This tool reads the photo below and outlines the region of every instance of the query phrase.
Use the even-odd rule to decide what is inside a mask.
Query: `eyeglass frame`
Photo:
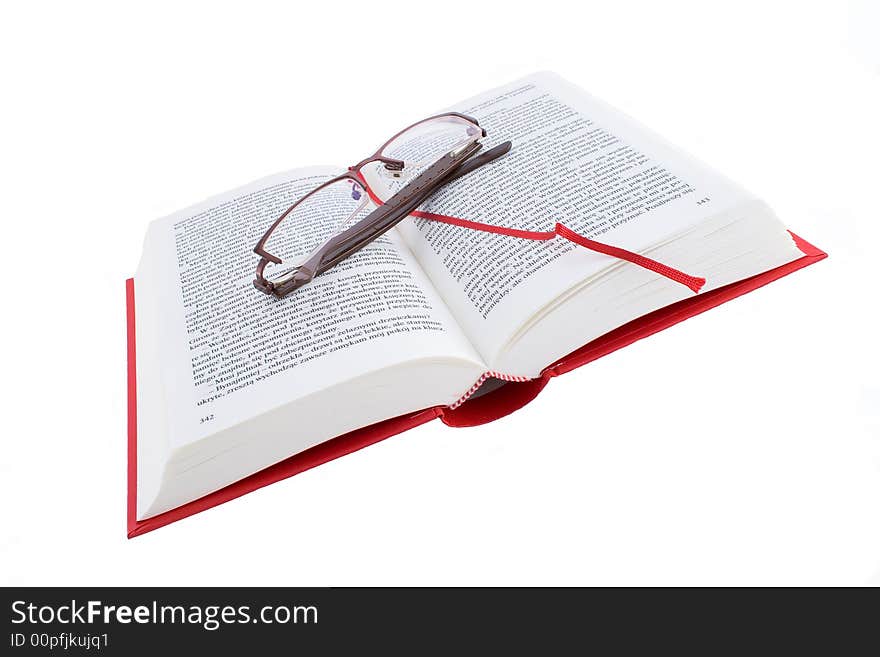
[[[301,204],[318,192],[334,184],[347,180],[361,188],[369,195],[369,184],[360,169],[373,162],[381,162],[387,171],[404,171],[405,161],[384,156],[383,151],[400,136],[418,126],[436,120],[450,117],[459,119],[470,124],[480,132],[473,138],[475,142],[488,135],[475,118],[456,112],[446,112],[419,120],[399,131],[386,141],[371,155],[352,166],[345,172],[322,183],[302,196],[285,210],[266,231],[252,250],[262,258],[257,265],[255,287],[265,293],[280,296],[276,290],[278,284],[267,279],[263,274],[265,268],[269,263],[282,264],[283,260],[265,250],[265,245],[277,227]],[[485,160],[480,165],[506,152],[510,147],[510,143],[506,142],[492,150],[492,157]],[[491,152],[486,152],[483,157],[487,156]]]

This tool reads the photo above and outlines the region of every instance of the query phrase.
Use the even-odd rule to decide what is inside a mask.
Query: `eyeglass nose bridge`
[[[354,166],[349,167],[349,172],[355,173],[359,172],[362,167],[371,162],[381,162],[388,171],[402,171],[406,163],[402,160],[387,157],[380,154],[376,154],[367,158],[366,158]]]

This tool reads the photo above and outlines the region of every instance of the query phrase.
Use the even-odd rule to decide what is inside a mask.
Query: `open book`
[[[412,216],[378,240],[283,300],[255,291],[253,245],[277,216],[299,196],[344,168],[312,167],[282,173],[219,196],[151,224],[132,289],[136,362],[132,384],[132,429],[130,527],[208,497],[274,465],[358,430],[431,409],[461,410],[518,385],[545,379],[552,365],[591,342],[662,309],[692,307],[691,314],[747,290],[724,293],[733,284],[773,271],[772,279],[825,254],[795,239],[762,201],[606,105],[554,75],[542,72],[451,107],[478,119],[488,132],[488,146],[512,139],[511,153],[438,191],[421,211],[532,231],[548,231],[558,222],[588,238],[635,252],[707,281],[698,292],[653,271],[558,239],[539,242],[476,231]],[[373,190],[386,199],[393,189]]]

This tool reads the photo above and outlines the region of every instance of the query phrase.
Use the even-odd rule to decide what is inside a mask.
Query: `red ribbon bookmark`
[[[640,254],[618,247],[591,240],[579,234],[560,223],[556,223],[553,231],[528,231],[498,226],[417,210],[412,212],[411,215],[421,218],[466,228],[518,238],[539,241],[546,241],[558,236],[587,249],[612,257],[627,261],[654,272],[686,286],[697,294],[706,282],[706,278],[693,276]]]
[[[618,247],[591,240],[557,222],[553,231],[529,231],[498,226],[434,213],[415,210],[410,215],[420,218],[484,232],[537,241],[548,241],[558,236],[589,250],[629,262],[654,272],[691,289],[694,293],[698,293],[706,282],[706,278],[693,276],[640,254]],[[378,205],[384,204],[373,192],[362,177],[365,187],[372,200]]]

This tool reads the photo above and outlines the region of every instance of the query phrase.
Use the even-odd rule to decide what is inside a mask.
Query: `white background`
[[[880,293],[880,133],[880,11],[869,3],[664,3],[446,2],[210,3],[26,3],[0,8],[0,184],[2,188],[2,412],[0,416],[0,584],[290,584],[880,584]],[[296,166],[353,163],[399,127],[451,103],[539,69],[551,69],[623,110],[764,197],[791,228],[830,253],[830,259],[553,381],[535,403],[488,426],[457,430],[433,423],[130,542],[125,537],[125,367],[124,280],[135,271],[148,221],[261,176]]]

